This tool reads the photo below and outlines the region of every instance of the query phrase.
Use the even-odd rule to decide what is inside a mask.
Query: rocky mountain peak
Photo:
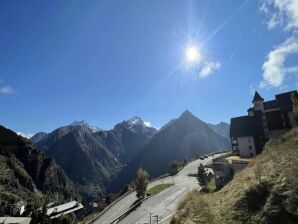
[[[102,129],[95,126],[91,125],[87,122],[83,120],[79,121],[75,121],[73,122],[68,126],[79,126],[90,129],[92,132],[102,131]]]
[[[179,119],[187,118],[192,117],[196,118],[195,117],[189,110],[188,110],[186,110],[180,115]]]

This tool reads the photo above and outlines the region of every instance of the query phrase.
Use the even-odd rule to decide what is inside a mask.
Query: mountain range
[[[48,155],[54,157],[64,170],[72,181],[76,184],[80,192],[87,201],[101,198],[107,191],[106,187],[124,165],[147,143],[158,130],[146,126],[143,120],[137,116],[129,120],[117,124],[112,130],[105,131],[91,126],[84,122],[75,122],[70,125],[59,128],[48,134],[44,133],[38,133],[30,139]]]
[[[185,159],[187,160],[192,159],[199,155],[221,150],[228,149],[230,145],[228,140],[217,133],[209,127],[209,125],[194,116],[190,111],[187,110],[177,119],[172,120],[167,124],[156,134],[155,134],[151,140],[121,171],[117,176],[111,187],[114,192],[120,190],[123,185],[134,180],[136,176],[136,172],[139,168],[143,168],[149,173],[151,178],[154,178],[169,172],[170,164],[174,161],[181,162]]]
[[[229,147],[229,142],[225,135],[221,126],[228,127],[228,124],[224,125],[220,124],[212,126],[195,117],[191,112],[185,111],[179,118],[173,119],[158,131],[152,127],[148,127],[142,119],[136,116],[130,119],[116,124],[112,130],[103,130],[93,126],[83,121],[77,121],[69,125],[58,128],[50,133],[39,132],[31,138],[35,145],[39,148],[47,155],[53,157],[56,161],[64,170],[70,179],[75,183],[78,190],[85,200],[90,201],[98,200],[100,198],[110,192],[119,190],[126,184],[132,181],[135,177],[136,172],[141,166],[149,172],[151,177],[156,177],[168,172],[169,164],[174,161],[181,161],[194,158],[199,154],[226,149]]]

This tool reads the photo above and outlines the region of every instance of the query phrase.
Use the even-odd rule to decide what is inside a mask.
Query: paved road
[[[189,173],[196,173],[199,165],[201,163],[205,164],[211,161],[211,156],[203,160],[197,160],[190,163],[181,170],[178,174],[173,177],[167,177],[149,184],[148,189],[156,185],[163,183],[173,183],[174,180],[174,185],[170,187],[156,195],[151,197],[142,203],[141,206],[131,213],[120,222],[120,224],[140,224],[149,223],[149,214],[152,213],[159,216],[159,223],[166,224],[170,223],[171,217],[174,213],[180,200],[186,195],[186,193],[194,189],[199,189],[198,181],[193,177],[188,176]],[[116,218],[125,211],[135,202],[137,193],[133,192],[122,199],[105,212],[105,213],[93,223],[98,224],[107,224],[111,221]],[[152,224],[156,223],[156,218],[152,218]]]

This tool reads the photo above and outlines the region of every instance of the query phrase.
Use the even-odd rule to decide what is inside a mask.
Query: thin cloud
[[[213,72],[221,67],[221,64],[218,62],[210,61],[206,61],[208,62],[205,62],[200,72],[199,73],[199,77],[203,78],[206,77],[210,76]]]
[[[260,87],[262,88],[271,86],[274,87],[280,87],[283,83],[285,76],[292,73],[297,73],[298,71],[298,66],[289,67],[285,67],[284,63],[285,63],[286,59],[292,54],[298,53],[298,38],[294,37],[290,37],[290,38],[270,52],[269,53],[267,58],[262,67],[263,73],[263,81],[261,81]]]
[[[285,64],[286,61],[289,56],[298,53],[298,38],[297,34],[298,28],[298,0],[262,0],[260,10],[266,15],[267,19],[267,25],[268,29],[272,29],[280,26],[284,30],[290,33],[291,36],[282,43],[269,52],[267,56],[265,61],[262,66],[263,74],[263,79],[260,83],[259,88],[271,87],[281,87],[284,83],[285,77],[290,74],[298,74],[298,66],[291,66],[286,67]]]
[[[12,87],[8,86],[2,86],[4,87],[0,87],[0,93],[3,94],[8,94],[6,95],[11,94],[15,93],[15,91]]]
[[[269,29],[275,28],[276,26],[280,26],[286,30],[290,30],[297,29],[298,27],[298,1],[296,0],[262,0],[261,2],[261,6],[260,10],[266,14],[268,20],[267,25]]]

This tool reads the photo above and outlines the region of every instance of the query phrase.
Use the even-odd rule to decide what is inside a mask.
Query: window
[[[252,150],[252,146],[250,145],[249,144],[249,149]]]

